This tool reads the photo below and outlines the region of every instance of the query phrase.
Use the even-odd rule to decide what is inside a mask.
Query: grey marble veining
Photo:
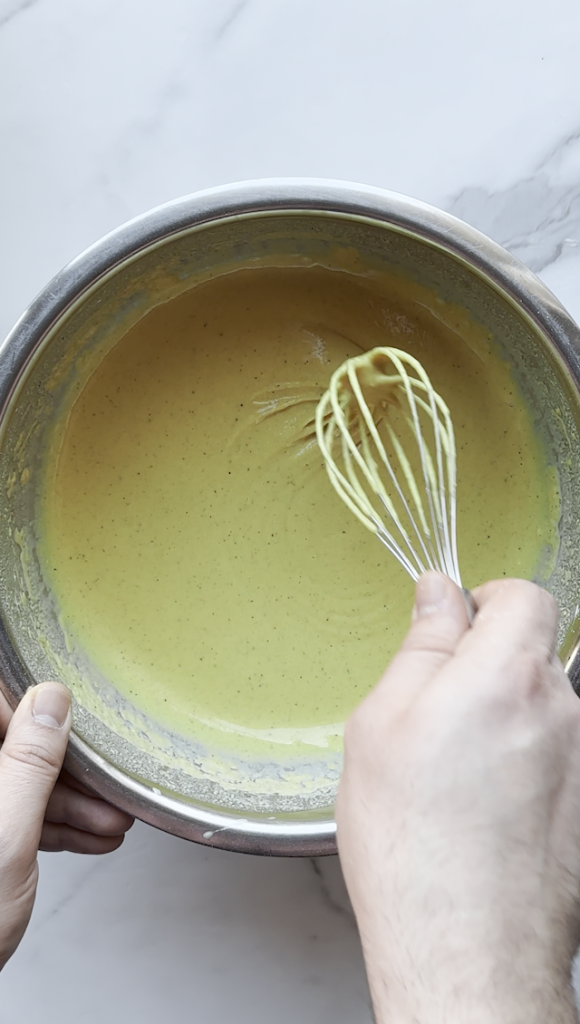
[[[213,39],[215,44],[219,44],[235,23],[240,17],[248,6],[249,0],[237,0],[237,2],[233,3],[229,12],[225,16],[222,21],[218,24],[213,33]]]
[[[42,0],[4,0],[0,5],[0,29],[22,12],[33,7]]]
[[[577,255],[574,251],[580,244],[580,126],[577,131],[563,139],[539,163],[530,174],[504,189],[489,191],[481,186],[469,186],[462,190],[448,207],[450,212],[475,226],[501,243],[538,274],[558,260]]]

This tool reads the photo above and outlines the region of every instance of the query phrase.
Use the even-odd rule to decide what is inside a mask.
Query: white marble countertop
[[[439,0],[213,0],[0,0],[1,245],[0,335],[4,335],[34,295],[72,256],[119,223],[161,202],[204,187],[247,178],[298,175],[351,179],[401,191],[456,213],[511,249],[542,277],[580,321],[580,6],[576,0],[491,0],[479,5]],[[137,824],[120,852],[106,859],[42,856],[39,896],[30,931],[0,981],[0,1024],[37,1020],[67,1024],[211,1020],[279,1024],[368,1024],[371,1014],[357,938],[337,861],[271,861],[202,849]]]

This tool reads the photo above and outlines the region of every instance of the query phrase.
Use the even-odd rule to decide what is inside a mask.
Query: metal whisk
[[[440,570],[461,587],[456,540],[456,451],[453,427],[448,407],[435,391],[427,374],[418,360],[404,351],[393,348],[378,348],[348,360],[332,376],[328,390],[319,402],[315,420],[317,438],[331,483],[343,501],[366,527],[373,532],[415,581],[427,570]]]

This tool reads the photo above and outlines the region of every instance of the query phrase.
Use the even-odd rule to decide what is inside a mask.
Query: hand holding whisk
[[[461,587],[456,538],[456,451],[453,427],[448,407],[435,391],[427,374],[418,360],[404,351],[393,348],[378,348],[346,361],[334,374],[316,412],[316,434],[330,480],[340,497],[365,526],[375,534],[415,581],[427,570],[439,570]]]

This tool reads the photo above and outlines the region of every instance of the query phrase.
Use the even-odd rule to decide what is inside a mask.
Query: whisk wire
[[[347,367],[348,379],[358,403],[359,411],[362,416],[369,434],[377,449],[380,461],[385,468],[413,532],[420,545],[429,567],[433,567],[432,552],[430,553],[409,506],[406,495],[402,489],[366,401],[356,373],[357,367],[364,357],[360,357]],[[426,570],[413,547],[407,532],[403,526],[386,489],[384,488],[375,462],[375,481],[370,480],[371,488],[379,498],[396,525],[404,542],[417,565],[419,575]],[[429,533],[421,501],[409,463],[403,455],[403,461],[399,460],[409,487],[414,504],[421,519],[424,531]],[[383,384],[386,388],[403,383],[400,373],[394,376],[385,376]],[[365,431],[360,430],[361,447],[366,446],[366,450],[370,452]],[[393,435],[392,427],[387,422],[387,430]],[[363,461],[367,458],[365,450]]]
[[[390,439],[402,469],[419,516],[424,535],[420,531],[414,516],[409,510],[407,513],[424,556],[427,562],[428,568],[434,569],[436,562],[436,555],[431,538],[430,532],[416,479],[409,462],[392,428],[388,425],[387,427]]]
[[[420,541],[421,537],[408,507],[406,498],[393,471],[388,457],[365,402],[357,379],[349,367],[349,379],[355,396],[358,400],[356,423],[356,434],[359,440],[357,444],[348,428],[348,423],[338,396],[338,388],[330,387],[330,403],[341,434],[343,461],[350,486],[350,495],[371,522],[383,543],[388,540],[389,550],[396,550],[400,554],[400,544],[377,516],[372,504],[361,487],[354,464],[358,465],[371,491],[377,494],[396,528],[410,555],[417,565],[416,574],[424,571],[392,501],[382,482],[371,454],[366,427],[374,441],[396,491],[402,502],[406,513]],[[377,532],[377,522],[382,528]],[[406,568],[408,557],[404,555]]]
[[[404,373],[404,383],[412,412],[416,413],[416,406],[420,405],[428,414],[432,422],[437,472],[427,472],[432,465],[431,455],[425,444],[418,417],[414,418],[416,437],[420,450],[426,491],[431,513],[433,531],[436,541],[440,564],[451,578],[459,579],[459,573],[456,542],[456,454],[453,428],[448,407],[434,390],[424,369],[418,361],[409,356],[408,360],[419,374],[420,380],[415,380]],[[411,383],[424,389],[429,399],[428,404],[412,391]],[[400,365],[400,359],[395,354],[393,362]],[[439,412],[443,416],[444,426],[439,417]],[[446,498],[449,494],[449,510]],[[446,456],[444,464],[443,449]]]
[[[410,555],[415,561],[419,575],[426,570],[424,565],[413,546],[407,532],[403,527],[394,509],[380,477],[377,464],[374,459],[367,434],[362,430],[361,437],[361,447],[364,460],[372,467],[374,484],[373,489],[387,512],[393,518]],[[384,463],[393,482],[398,495],[404,507],[411,526],[428,562],[430,562],[430,556],[414,519],[408,507],[406,498],[392,469],[390,461],[379,439],[380,448],[379,455],[384,454]]]
[[[456,450],[451,416],[445,403],[434,390],[428,376],[419,361],[404,351],[391,348],[381,348],[349,360],[333,374],[329,388],[318,405],[315,421],[316,434],[331,483],[341,498],[362,523],[374,533],[415,580],[427,569],[440,569],[461,585],[458,563],[456,535]],[[403,421],[413,439],[420,465],[419,476],[414,470],[399,431],[389,419],[389,408],[393,405],[403,412]],[[340,440],[340,468],[335,458],[335,442]],[[388,375],[383,368],[390,362],[396,372]],[[388,452],[383,436],[387,439],[393,455]]]
[[[419,571],[400,548],[400,544],[377,515],[366,497],[354,472],[350,450],[344,436],[341,437],[342,455],[346,476],[338,469],[333,457],[333,444],[337,425],[332,417],[325,428],[324,423],[330,402],[330,396],[327,392],[327,401],[320,403],[317,412],[317,433],[319,444],[325,458],[330,481],[339,496],[365,527],[375,533],[388,550],[395,556],[410,575],[416,580],[424,569],[419,565]],[[414,551],[409,544],[410,553],[414,557]]]
[[[413,426],[413,432],[419,451],[423,479],[429,510],[431,527],[427,531],[429,539],[434,543],[436,550],[436,559],[439,564],[445,564],[444,546],[441,535],[441,522],[443,511],[441,504],[441,483],[442,479],[440,434],[437,428],[439,424],[436,405],[433,396],[433,389],[429,387],[430,383],[420,363],[411,357],[407,358],[419,375],[421,382],[425,387],[429,398],[429,407],[428,412],[432,423],[435,442],[436,471],[429,450],[425,444],[417,407],[417,398],[412,386],[414,379],[410,377],[397,353],[393,353],[391,357],[395,365],[401,374],[403,387],[405,391],[411,414]]]

